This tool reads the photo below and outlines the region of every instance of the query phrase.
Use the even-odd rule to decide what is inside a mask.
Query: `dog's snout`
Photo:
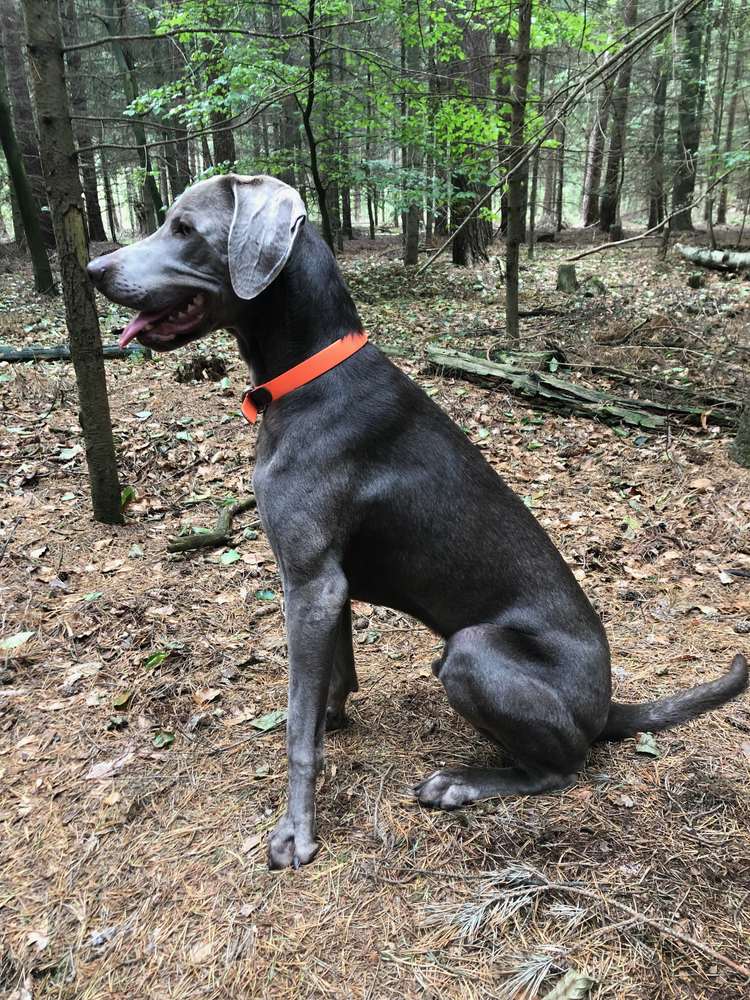
[[[96,287],[101,287],[111,266],[111,262],[107,258],[111,255],[105,255],[91,260],[87,266],[87,272],[90,279]]]

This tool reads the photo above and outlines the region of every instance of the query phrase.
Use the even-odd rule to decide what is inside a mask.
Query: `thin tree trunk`
[[[720,172],[720,146],[725,104],[724,98],[727,81],[729,62],[728,52],[730,36],[729,25],[729,0],[724,0],[722,10],[720,26],[719,53],[713,115],[711,145],[711,175],[709,181]],[[712,249],[716,249],[716,243],[713,225],[714,205],[715,201],[714,190],[710,190],[705,202],[705,215],[708,225]]]
[[[535,231],[537,200],[540,149],[537,147],[534,153],[532,164],[532,177],[528,208],[529,218],[527,233],[528,259],[533,259],[535,247]],[[546,80],[547,56],[547,48],[540,53],[539,82],[538,115],[542,120],[544,115],[544,103]]]
[[[0,59],[0,140],[7,164],[11,187],[15,197],[33,267],[35,289],[40,293],[55,294],[55,287],[40,223],[39,209],[28,179],[21,150],[16,138],[15,131],[7,94],[4,62]]]
[[[599,229],[607,234],[617,221],[620,205],[620,197],[622,182],[627,124],[629,92],[632,73],[632,60],[628,60],[619,71],[612,102],[612,121],[609,149],[603,187],[599,207]],[[626,28],[633,28],[637,22],[637,0],[624,0],[623,21]]]
[[[147,231],[151,231],[159,226],[163,220],[165,211],[156,180],[153,175],[151,159],[147,149],[145,129],[135,117],[132,122],[132,129],[138,149],[138,154],[141,167],[144,172],[144,201],[145,219]],[[117,41],[112,43],[115,58],[121,71],[125,96],[129,104],[134,102],[138,96],[138,87],[133,57],[128,44]],[[127,13],[126,0],[104,0],[106,12],[108,16],[107,25],[111,34],[127,34],[126,17]]]
[[[415,173],[421,166],[421,153],[418,143],[414,141],[414,130],[411,118],[413,111],[409,99],[410,80],[420,67],[420,51],[414,40],[408,43],[402,38],[402,126],[411,133],[412,141],[402,145],[402,162],[404,171],[407,199],[406,198],[404,252],[403,259],[405,266],[415,266],[418,261],[419,226],[421,213],[420,206],[421,197],[415,189]],[[405,28],[413,28],[415,19],[419,16],[416,0],[404,0],[402,8]],[[410,74],[407,78],[405,70]]]
[[[566,125],[564,120],[561,120],[558,128],[559,144],[557,151],[558,170],[557,185],[556,214],[556,222],[555,227],[557,233],[561,232],[563,227],[564,193],[564,179],[565,157],[566,133]]]
[[[62,37],[58,7],[43,0],[23,0],[32,78],[40,133],[40,149],[57,244],[71,352],[78,388],[81,424],[85,442],[91,492],[95,518],[106,523],[122,523],[121,502],[100,335],[93,288],[86,275],[88,256],[80,180],[75,160],[73,135],[62,51]]]
[[[598,221],[601,178],[605,146],[612,100],[612,84],[608,81],[603,84],[600,100],[595,111],[588,144],[582,204],[582,218],[584,227],[592,226]]]
[[[100,149],[101,172],[104,191],[106,208],[112,242],[116,242],[118,238],[118,230],[117,215],[113,195],[111,181],[105,151]]]
[[[506,331],[510,345],[518,345],[520,341],[518,308],[519,292],[519,249],[523,236],[524,220],[522,216],[523,202],[523,170],[519,169],[509,178],[508,187],[509,221],[506,242]],[[511,126],[511,165],[517,163],[523,153],[525,116],[530,64],[530,41],[532,14],[532,0],[519,0],[518,11],[518,34],[516,46],[516,59],[513,88],[513,100]]]
[[[699,116],[699,108],[701,101],[701,83],[700,79],[703,23],[703,10],[692,10],[684,20],[685,31],[684,54],[680,70],[681,89],[678,101],[678,144],[672,192],[672,209],[674,213],[670,226],[676,231],[688,231],[693,229],[690,205],[693,199],[696,180],[697,156],[700,140],[701,122]]]
[[[666,214],[666,203],[664,161],[664,140],[666,109],[666,101],[669,81],[666,54],[660,50],[657,55],[656,71],[654,85],[651,152],[648,165],[649,177],[649,214],[648,229],[661,223]],[[663,10],[663,2],[659,9]]]
[[[732,78],[733,79],[729,103],[724,148],[724,161],[721,167],[726,168],[726,163],[733,149],[734,134],[738,99],[743,65],[743,46],[742,39],[738,39]],[[717,224],[725,226],[727,219],[728,187],[729,182],[728,178],[721,183],[717,213]]]
[[[106,238],[99,201],[95,160],[88,123],[84,120],[88,114],[88,107],[80,52],[74,51],[68,54],[68,77],[70,82],[72,114],[76,116],[75,135],[79,146],[82,150],[78,157],[86,209],[89,238],[94,241],[104,241]],[[71,44],[80,41],[75,0],[65,0],[63,27],[65,44]]]
[[[307,90],[305,102],[300,104],[304,131],[307,139],[310,161],[310,169],[320,212],[322,235],[331,250],[335,255],[336,248],[328,205],[326,189],[321,172],[318,154],[318,142],[313,126],[312,115],[316,97],[316,77],[318,66],[318,55],[314,30],[316,11],[316,0],[308,0],[308,8],[306,20],[308,33],[308,41]]]
[[[25,46],[22,19],[18,0],[0,0],[0,26],[3,43],[3,57],[7,73],[6,86],[16,139],[23,157],[25,170],[37,207],[39,226],[46,248],[55,249],[55,240],[51,219],[47,206],[47,196],[40,157],[37,133],[28,85],[28,76],[24,58]],[[24,228],[19,229],[22,243]]]

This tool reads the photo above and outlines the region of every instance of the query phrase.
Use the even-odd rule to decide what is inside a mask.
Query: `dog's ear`
[[[273,178],[260,175],[251,177],[233,177],[231,181],[234,198],[234,211],[228,238],[228,263],[231,283],[236,296],[247,301],[255,298],[276,278],[285,265],[306,217],[305,206],[299,194],[291,187]]]

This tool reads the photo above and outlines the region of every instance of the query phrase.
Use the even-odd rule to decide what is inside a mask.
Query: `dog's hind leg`
[[[451,705],[480,731],[502,747],[514,761],[514,766],[500,768],[478,767],[449,768],[436,771],[415,788],[417,799],[424,805],[452,809],[480,799],[499,796],[536,794],[566,787],[572,783],[585,758],[591,739],[580,729],[578,703],[575,716],[554,681],[565,683],[559,663],[551,666],[535,661],[533,641],[529,637],[495,625],[482,625],[461,630],[448,641],[444,655],[433,668],[445,687]],[[598,709],[598,695],[594,692],[591,709],[606,718],[606,694],[602,699],[604,708]],[[589,708],[588,703],[581,706],[584,717]]]
[[[331,731],[346,727],[348,720],[344,710],[349,693],[359,690],[355,668],[352,636],[351,603],[347,601],[341,615],[326,710],[326,730]]]

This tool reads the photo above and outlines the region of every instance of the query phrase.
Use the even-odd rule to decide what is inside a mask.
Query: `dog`
[[[316,855],[315,783],[322,765],[324,730],[344,725],[346,697],[358,689],[352,642],[350,600],[384,605],[418,618],[446,641],[433,669],[454,709],[508,755],[510,766],[444,768],[433,773],[414,788],[422,805],[451,810],[488,797],[545,793],[571,785],[593,742],[666,729],[711,710],[746,690],[749,665],[739,653],[723,677],[644,705],[611,701],[610,653],[602,624],[565,562],[535,518],[449,417],[369,341],[330,369],[279,398],[267,391],[253,480],[258,509],[282,577],[289,651],[288,808],[268,838],[269,865],[274,869],[305,864]],[[135,338],[156,351],[172,351],[220,327],[232,332],[257,387],[361,332],[361,321],[329,248],[306,220],[305,204],[293,188],[271,177],[228,175],[199,182],[178,197],[155,234],[90,262],[87,270],[95,287],[113,302],[139,311],[120,336],[121,345]]]

